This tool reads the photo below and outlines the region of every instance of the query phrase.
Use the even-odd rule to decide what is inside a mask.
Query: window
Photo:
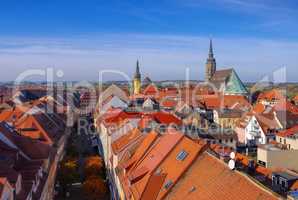
[[[182,150],[178,153],[178,154],[176,158],[177,160],[182,161],[187,157],[188,153],[186,151]]]
[[[231,137],[230,142],[233,143],[233,138],[232,139]]]
[[[171,180],[168,180],[164,186],[165,189],[169,189],[173,183]]]
[[[266,167],[266,162],[259,160],[258,159],[258,164],[262,166]]]
[[[285,188],[286,186],[286,182],[284,180],[280,180],[282,188]]]

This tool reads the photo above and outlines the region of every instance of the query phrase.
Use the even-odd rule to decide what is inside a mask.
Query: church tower
[[[216,70],[216,61],[214,57],[212,43],[212,39],[210,39],[209,53],[208,56],[206,64],[205,80],[206,82],[210,81]]]
[[[141,76],[139,66],[139,62],[137,59],[136,67],[136,71],[134,75],[133,84],[133,94],[140,94],[141,92]]]

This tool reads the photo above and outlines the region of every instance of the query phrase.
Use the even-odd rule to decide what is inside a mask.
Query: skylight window
[[[185,150],[181,150],[178,154],[176,158],[178,161],[182,161],[186,158],[188,154]]]
[[[172,185],[174,183],[170,180],[168,180],[164,186],[165,189],[169,189]]]

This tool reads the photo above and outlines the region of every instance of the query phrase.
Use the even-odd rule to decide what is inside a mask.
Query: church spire
[[[133,94],[140,94],[141,92],[141,76],[140,71],[139,62],[137,59],[136,66],[136,70],[134,75],[133,84]]]
[[[213,51],[212,40],[210,37],[209,51],[209,58],[213,58]]]
[[[136,70],[134,78],[140,78],[141,76],[139,66],[139,61],[137,60],[136,66]]]
[[[207,60],[206,64],[205,81],[209,82],[216,71],[216,61],[214,57],[213,50],[212,38],[211,40],[210,38],[209,47],[209,51]]]

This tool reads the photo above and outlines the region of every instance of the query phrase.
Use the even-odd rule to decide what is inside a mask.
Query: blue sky
[[[22,1],[12,0],[0,2],[0,68],[5,69],[0,75],[0,81],[14,80],[22,72],[29,68],[42,68],[51,67],[64,70],[64,80],[98,80],[98,71],[108,69],[120,70],[129,75],[133,73],[136,59],[140,60],[142,74],[150,76],[153,80],[172,79],[184,79],[186,66],[190,69],[190,78],[195,79],[203,79],[205,62],[208,48],[208,39],[211,35],[214,40],[214,45],[218,68],[234,67],[242,79],[246,81],[256,81],[282,67],[286,67],[289,81],[298,81],[296,74],[298,59],[298,2],[294,0],[168,0],[139,0],[79,1],[61,1],[57,0],[31,1]],[[105,79],[120,79],[116,76],[107,75]]]

